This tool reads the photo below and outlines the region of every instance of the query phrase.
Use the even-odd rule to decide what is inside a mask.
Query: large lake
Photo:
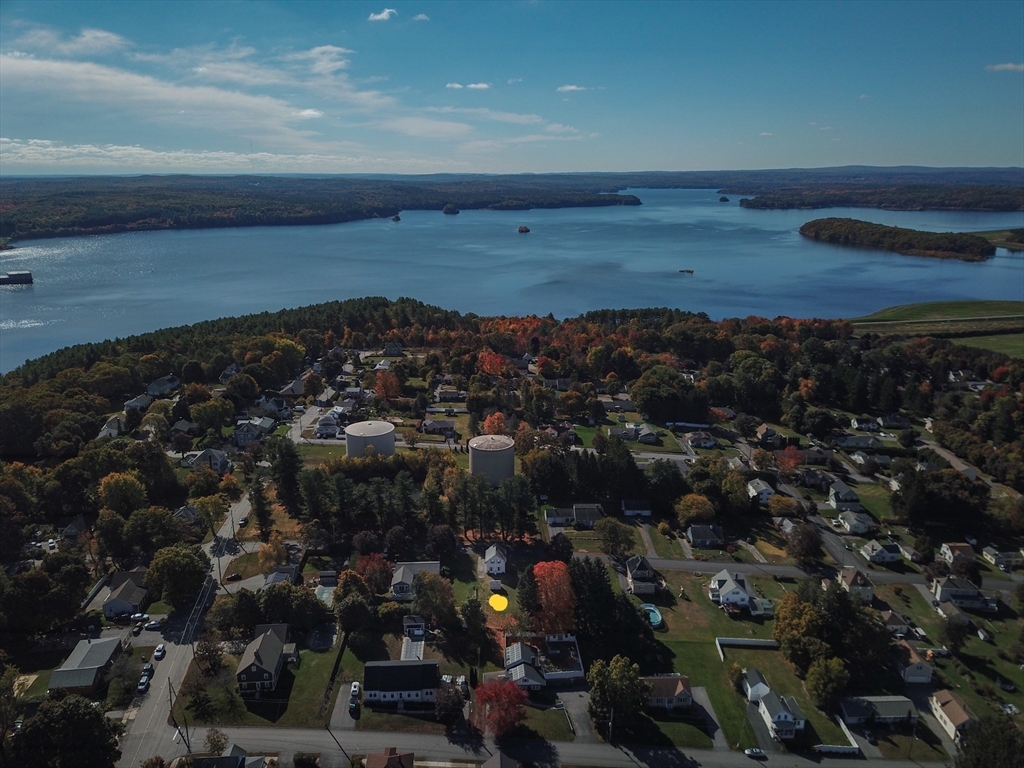
[[[333,225],[135,233],[25,242],[0,255],[0,271],[31,269],[36,282],[32,287],[0,287],[0,371],[8,371],[29,359],[71,344],[102,340],[201,320],[369,295],[408,296],[447,308],[487,315],[535,313],[563,318],[596,309],[667,306],[705,312],[713,318],[740,316],[855,317],[894,304],[936,300],[1024,298],[1024,253],[1002,250],[986,263],[946,261],[819,244],[801,237],[797,229],[808,220],[824,216],[850,217],[931,231],[971,231],[1024,226],[1024,213],[895,212],[866,209],[831,209],[820,211],[765,211],[740,208],[737,199],[721,204],[714,190],[638,190],[643,206],[499,212],[465,211],[456,217],[421,211],[403,211],[400,222],[376,220]],[[516,233],[522,223],[530,227],[531,234]]]

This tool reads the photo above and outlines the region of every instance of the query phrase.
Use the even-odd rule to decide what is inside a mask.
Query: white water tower
[[[368,447],[372,446],[377,454],[383,456],[392,456],[395,452],[395,427],[392,423],[376,420],[371,420],[351,424],[345,428],[347,447],[347,455],[351,457],[360,457],[364,455]]]
[[[499,486],[500,482],[514,474],[514,442],[512,438],[502,435],[481,435],[469,441],[469,468],[471,473],[484,476],[493,487]]]

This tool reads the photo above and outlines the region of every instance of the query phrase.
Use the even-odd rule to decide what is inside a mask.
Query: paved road
[[[350,755],[381,751],[384,747],[397,745],[415,752],[417,760],[485,760],[498,749],[490,739],[474,745],[462,745],[449,742],[446,737],[419,734],[364,731],[331,732],[325,729],[228,728],[222,729],[231,741],[253,752],[267,751],[280,754],[283,764],[297,751],[321,752],[321,768],[340,768],[347,765]],[[522,742],[502,745],[506,752],[519,760],[532,762],[539,766],[552,767],[564,764],[595,766],[606,768],[636,768],[643,765],[652,768],[698,768],[702,766],[721,768],[751,768],[752,762],[742,752],[618,747],[600,743],[588,744],[572,742]],[[787,754],[771,756],[759,764],[782,768],[849,768],[850,758],[803,757]],[[920,768],[927,765],[938,766],[943,764],[896,760],[858,760],[857,765],[866,768]],[[193,744],[201,744],[206,731],[199,728],[192,738]],[[166,759],[171,755],[184,754],[184,748],[179,746],[177,752],[160,754]]]

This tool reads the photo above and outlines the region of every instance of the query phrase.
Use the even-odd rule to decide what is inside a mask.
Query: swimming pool
[[[652,627],[657,628],[661,626],[663,622],[663,619],[661,614],[657,607],[651,604],[642,604],[640,609],[644,610]]]

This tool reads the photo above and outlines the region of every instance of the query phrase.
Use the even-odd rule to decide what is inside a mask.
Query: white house
[[[1020,553],[1014,550],[1000,551],[989,545],[982,550],[982,556],[986,561],[999,568],[1006,570],[1011,569],[1015,566],[1020,564],[1022,560]]]
[[[712,435],[703,431],[698,431],[687,434],[685,438],[688,445],[692,448],[712,449],[717,446],[717,439]]]
[[[652,508],[650,502],[646,500],[622,500],[621,505],[622,512],[625,517],[651,517],[652,513]]]
[[[666,709],[670,711],[689,708],[693,701],[689,679],[686,675],[673,674],[671,675],[642,677],[641,680],[648,683],[652,688],[647,701],[648,708]]]
[[[903,635],[907,634],[910,628],[906,619],[899,614],[891,610],[881,611],[880,617],[883,623],[890,633],[894,634]]]
[[[940,548],[939,558],[952,565],[955,559],[962,558],[969,561],[974,559],[975,554],[973,548],[968,544],[964,542],[951,542],[943,543]]]
[[[961,698],[950,690],[939,690],[929,697],[929,707],[942,728],[955,743],[959,744],[964,733],[976,719]]]
[[[767,504],[770,498],[776,494],[769,484],[759,478],[747,482],[747,489],[748,497],[752,499],[756,498],[759,504]]]
[[[858,494],[843,481],[838,480],[830,486],[828,502],[829,506],[839,511],[856,511],[860,509],[859,498]]]
[[[874,519],[866,513],[850,511],[845,511],[839,514],[840,523],[850,534],[862,534],[871,531],[876,527]]]
[[[750,702],[757,702],[771,690],[765,678],[761,672],[755,668],[743,669],[742,685],[744,694]]]
[[[869,578],[858,569],[853,568],[843,570],[840,576],[840,580],[842,587],[852,595],[859,597],[865,604],[870,605],[873,600],[873,585]]]
[[[917,650],[904,640],[900,640],[897,644],[897,650],[901,675],[906,684],[926,684],[931,682],[933,672],[931,667],[920,654]]]
[[[169,374],[150,383],[147,387],[147,394],[153,397],[159,397],[179,387],[181,383],[179,378],[172,374]]]
[[[364,700],[368,702],[397,705],[400,710],[407,704],[434,705],[439,678],[438,660],[405,660],[403,661],[371,661],[366,663],[364,669]]]
[[[794,738],[798,730],[802,731],[807,721],[795,699],[789,696],[782,697],[770,690],[758,700],[758,711],[774,738],[785,740]]]
[[[132,409],[137,410],[141,413],[147,410],[154,400],[154,398],[147,394],[141,394],[124,403],[124,408],[126,412]]]
[[[505,547],[501,544],[493,544],[486,550],[484,562],[485,566],[485,572],[490,575],[499,575],[506,573],[506,566],[508,559],[508,553]]]
[[[712,577],[708,590],[709,598],[712,602],[723,605],[732,605],[747,606],[750,600],[750,592],[744,575],[740,573],[731,574],[728,570],[724,569]]]
[[[138,582],[128,579],[112,590],[104,602],[102,608],[104,615],[107,619],[113,619],[119,615],[126,614],[130,615],[141,612],[146,602],[147,590]]]
[[[626,563],[627,573],[627,586],[630,593],[635,594],[651,594],[657,591],[657,584],[654,579],[655,573],[653,568],[645,557],[637,555],[629,558]]]
[[[898,562],[901,556],[901,552],[898,545],[893,543],[881,544],[876,540],[872,540],[860,548],[860,553],[870,562],[876,564],[881,564],[894,562]]]
[[[192,471],[199,471],[205,468],[209,469],[221,476],[231,470],[231,464],[226,453],[217,449],[207,448],[200,453],[192,460],[191,465]]]
[[[968,608],[992,611],[998,609],[998,599],[985,596],[978,587],[968,580],[950,576],[946,576],[936,581],[933,587],[935,598],[940,604],[948,601],[960,608]]]

